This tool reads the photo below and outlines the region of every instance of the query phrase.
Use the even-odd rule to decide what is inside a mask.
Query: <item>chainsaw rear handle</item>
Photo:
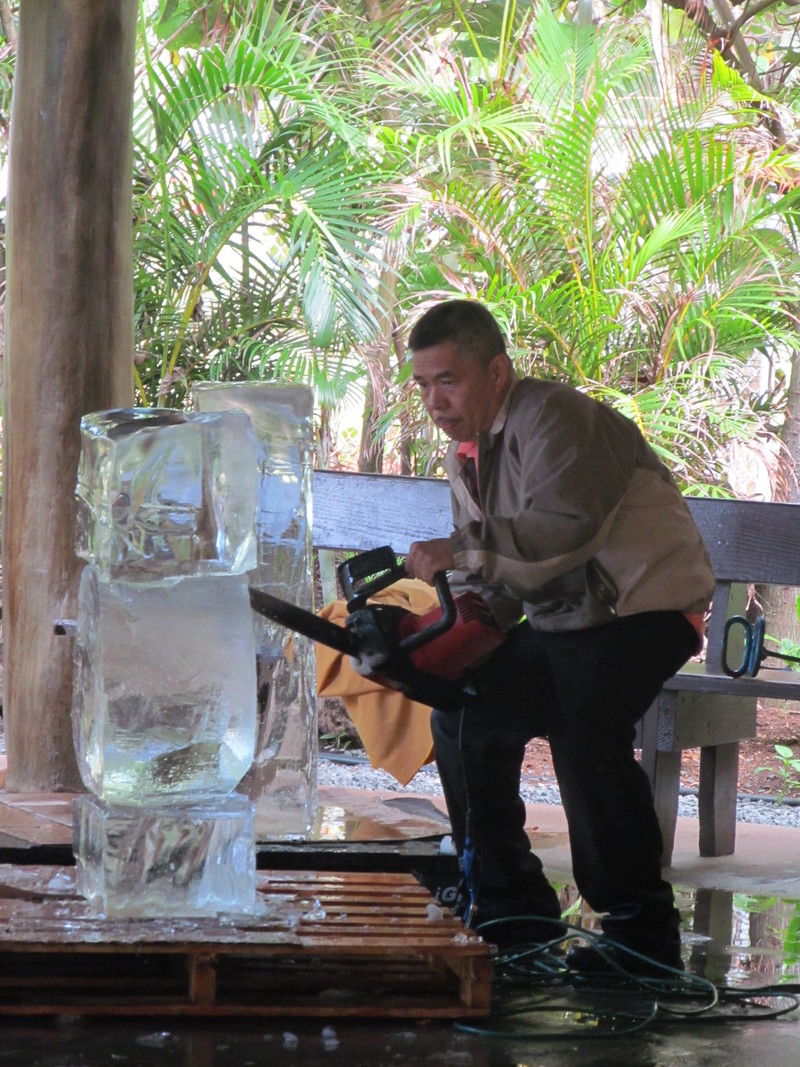
[[[386,587],[407,576],[406,568],[398,562],[396,555],[390,545],[381,547],[361,553],[346,560],[338,566],[337,573],[347,604],[348,611],[352,612],[364,606],[368,598]]]
[[[398,562],[395,552],[390,546],[382,546],[345,560],[337,569],[337,574],[347,601],[347,608],[350,613],[364,607],[368,598],[388,586],[407,576],[406,568]],[[407,654],[428,643],[451,628],[456,623],[457,611],[445,571],[439,571],[434,576],[434,583],[442,613],[439,619],[421,631],[407,635],[398,644],[398,650]]]

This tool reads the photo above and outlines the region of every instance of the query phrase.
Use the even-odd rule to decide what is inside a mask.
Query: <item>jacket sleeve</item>
[[[639,433],[633,425],[607,416],[598,403],[571,389],[558,391],[542,403],[525,403],[510,416],[503,431],[503,440],[495,444],[503,453],[494,460],[517,467],[511,479],[516,485],[516,495],[506,503],[500,502],[480,521],[471,521],[457,527],[451,537],[456,568],[478,575],[487,582],[501,582],[514,591],[532,591],[591,559],[601,549],[640,457]]]

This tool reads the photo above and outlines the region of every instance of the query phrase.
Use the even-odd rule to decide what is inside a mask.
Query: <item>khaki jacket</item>
[[[480,504],[471,497],[453,442],[444,461],[451,487],[454,532],[451,536],[455,562],[454,584],[481,588],[501,621],[509,625],[525,614],[533,628],[552,631],[588,628],[626,615],[655,610],[706,611],[715,583],[706,548],[682,496],[670,474],[632,421],[571,387],[553,381],[515,380],[490,430],[479,435],[478,487]]]

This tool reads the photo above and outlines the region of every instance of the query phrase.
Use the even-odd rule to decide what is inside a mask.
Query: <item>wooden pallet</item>
[[[184,1016],[461,1017],[485,1015],[489,1010],[492,970],[491,948],[447,913],[433,922],[429,916],[430,895],[411,875],[377,873],[259,872],[257,914],[235,924],[212,920],[108,920],[95,917],[76,892],[74,868],[0,866],[0,1015],[144,1015]]]

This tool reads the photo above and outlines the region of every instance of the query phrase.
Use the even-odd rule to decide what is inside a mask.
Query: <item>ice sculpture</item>
[[[243,410],[250,418],[258,443],[257,567],[250,579],[250,584],[308,610],[314,608],[311,569],[311,491],[313,436],[313,391],[307,386],[278,382],[255,383],[201,383],[193,388],[195,408],[202,412]],[[258,735],[254,764],[241,786],[255,802],[257,839],[304,839],[312,829],[317,805],[317,726],[314,645],[309,639],[288,633],[283,627],[254,613],[258,685]]]
[[[89,414],[81,422],[82,449],[77,486],[78,508],[77,553],[88,561],[81,578],[74,652],[73,729],[79,768],[90,795],[75,800],[74,841],[79,889],[100,913],[115,916],[191,916],[252,911],[255,905],[254,803],[235,789],[250,766],[255,748],[256,706],[255,647],[247,581],[255,561],[256,443],[249,419],[240,411],[205,415],[156,409],[128,409]]]
[[[249,768],[254,756],[256,718],[254,648],[247,584],[242,578],[186,578],[170,585],[98,581],[98,570],[89,563],[81,575],[74,655],[74,725],[79,766],[84,784],[103,800],[142,806],[179,794],[183,801],[220,798],[232,792]]]
[[[156,581],[189,575],[242,574],[251,570],[256,562],[254,533],[251,466],[255,459],[255,442],[240,414],[205,416],[162,409],[123,409],[86,415],[81,422],[82,447],[77,483],[77,554],[97,566],[101,580]]]
[[[98,912],[108,917],[162,918],[167,917],[197,917],[227,913],[252,913],[255,905],[255,844],[253,804],[247,798],[234,793],[215,802],[129,807],[106,803],[91,795],[77,796],[73,806],[74,842],[78,868],[78,890]]]

